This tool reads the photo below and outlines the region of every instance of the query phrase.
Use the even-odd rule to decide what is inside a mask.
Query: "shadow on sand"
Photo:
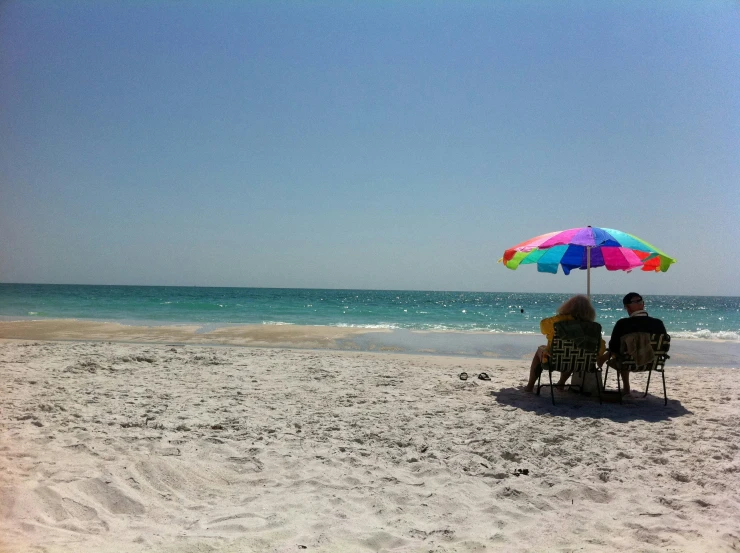
[[[539,396],[524,391],[523,387],[505,388],[490,393],[500,405],[514,407],[526,411],[544,415],[566,417],[574,419],[579,418],[609,419],[615,422],[624,423],[632,421],[658,422],[693,414],[677,400],[668,399],[668,404],[664,407],[662,395],[656,396],[650,393],[644,399],[641,394],[626,398],[625,403],[599,403],[597,396],[587,396],[568,391],[555,390],[555,405],[552,404],[549,388],[543,388]]]

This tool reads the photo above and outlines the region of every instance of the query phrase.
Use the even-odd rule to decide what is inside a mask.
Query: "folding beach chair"
[[[619,396],[621,399],[621,377],[619,371],[625,369],[632,373],[648,371],[648,378],[645,392],[643,397],[647,397],[652,372],[655,371],[660,373],[662,377],[664,396],[664,405],[667,405],[667,397],[664,366],[666,361],[670,356],[666,354],[670,348],[670,335],[666,334],[651,334],[649,337],[649,342],[654,355],[652,360],[642,365],[638,366],[634,358],[624,351],[624,340],[622,345],[623,349],[618,355],[607,362],[607,368],[604,375],[604,386],[608,375],[608,371],[610,367],[615,368],[617,373],[617,381]]]
[[[595,381],[600,404],[601,402],[601,370],[597,365],[598,350],[601,333],[601,326],[597,323],[576,322],[572,321],[569,326],[578,325],[599,337],[595,342],[585,344],[580,340],[563,337],[565,326],[560,323],[555,324],[555,334],[549,351],[549,355],[542,366],[542,371],[548,371],[549,384],[541,384],[541,371],[537,383],[537,396],[542,386],[550,386],[552,403],[555,404],[552,377],[552,372],[571,372],[572,376],[581,375],[581,385],[570,384],[569,389],[580,388],[581,393],[584,393],[583,384],[588,376],[592,374]]]

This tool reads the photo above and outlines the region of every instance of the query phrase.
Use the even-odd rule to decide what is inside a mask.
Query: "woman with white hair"
[[[547,345],[539,346],[535,354],[530,368],[529,381],[525,387],[525,391],[531,392],[542,370],[542,364],[548,354],[555,332],[554,326],[556,322],[572,320],[595,322],[595,311],[589,299],[583,295],[575,295],[565,302],[556,310],[556,315],[542,320],[540,324],[541,331],[548,339]],[[569,377],[571,373],[563,372],[556,386],[562,388]],[[602,338],[598,354],[602,356],[607,348]]]

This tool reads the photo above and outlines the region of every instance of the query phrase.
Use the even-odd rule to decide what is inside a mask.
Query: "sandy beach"
[[[740,553],[740,240],[736,240],[740,207],[740,1],[578,1],[0,0],[0,553]],[[628,351],[645,367],[649,335],[670,335],[666,373],[632,375],[618,392],[618,372],[610,370],[602,403],[593,368],[570,387],[533,393],[529,369],[556,335],[577,347]],[[582,368],[587,361],[562,358],[550,347],[559,369]]]
[[[632,397],[624,404],[605,404],[568,392],[557,392],[555,407],[546,394],[540,397],[522,392],[528,365],[526,359],[467,358],[332,350],[326,343],[346,337],[349,329],[318,332],[289,349],[272,347],[203,346],[186,343],[174,330],[162,327],[149,333],[95,334],[91,327],[65,337],[106,341],[63,341],[54,333],[0,340],[0,551],[5,552],[332,552],[539,552],[550,551],[727,552],[740,550],[740,422],[740,386],[735,369],[668,366],[668,405],[664,408],[659,381],[652,384],[648,397]],[[274,334],[251,346],[281,342]],[[636,376],[635,389],[644,390],[645,377]],[[481,371],[490,374],[490,382],[475,378]],[[464,382],[457,377],[462,370],[471,376]]]

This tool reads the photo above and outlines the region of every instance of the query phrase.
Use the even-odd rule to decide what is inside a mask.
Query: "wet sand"
[[[134,321],[123,323],[106,321],[59,319],[55,320],[26,320],[0,321],[0,339],[98,341],[242,346],[378,352],[526,360],[531,359],[532,353],[545,339],[540,335],[487,332],[425,331],[398,329],[286,325],[200,324],[153,325]],[[679,366],[727,367],[740,368],[740,342],[715,340],[681,339],[673,338],[671,350],[671,364]]]

